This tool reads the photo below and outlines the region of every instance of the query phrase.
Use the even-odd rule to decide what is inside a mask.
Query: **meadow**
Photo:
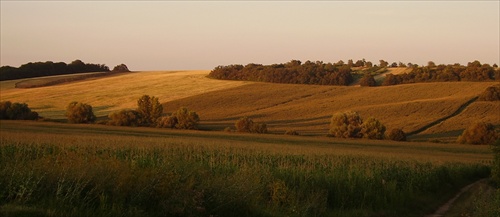
[[[187,131],[146,128],[115,127],[95,125],[78,125],[17,121],[1,121],[0,159],[0,213],[5,216],[421,216],[432,212],[458,190],[467,184],[489,175],[492,153],[488,146],[477,146],[425,143],[409,143],[275,135],[258,135],[216,132]]]

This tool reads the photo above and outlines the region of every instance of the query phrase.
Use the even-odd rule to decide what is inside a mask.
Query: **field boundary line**
[[[464,111],[469,105],[475,102],[478,98],[479,97],[474,97],[465,103],[460,106],[456,111],[449,115],[432,122],[414,131],[408,133],[407,135],[410,136],[418,134],[440,123],[458,115]]]

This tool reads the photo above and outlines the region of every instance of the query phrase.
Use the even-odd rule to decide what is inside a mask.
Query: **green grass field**
[[[170,130],[147,128],[114,127],[97,125],[76,125],[19,121],[0,121],[0,213],[4,216],[420,216],[430,213],[455,193],[462,186],[489,175],[492,158],[492,152],[488,146],[476,146],[427,143],[404,143],[384,141],[351,140],[322,137],[304,137],[277,135],[256,135],[232,133]]]

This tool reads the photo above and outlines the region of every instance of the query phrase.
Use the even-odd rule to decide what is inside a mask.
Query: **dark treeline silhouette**
[[[25,78],[29,78],[46,76],[59,75],[79,73],[92,72],[108,72],[109,68],[103,64],[97,64],[85,63],[80,60],[76,60],[68,64],[61,62],[53,62],[49,61],[45,62],[32,62],[22,65],[18,68],[9,66],[4,66],[0,67],[0,80],[11,80]]]
[[[488,64],[481,64],[478,60],[471,62],[469,62],[466,67],[459,64],[449,65],[436,65],[430,61],[428,65],[424,67],[418,67],[414,66],[411,72],[397,75],[391,74],[387,74],[385,79],[382,85],[392,85],[413,83],[430,82],[464,81],[493,81],[495,80],[500,81],[500,70],[496,69]]]
[[[219,79],[230,80],[242,80],[257,81],[279,83],[304,84],[337,85],[348,85],[353,81],[353,77],[351,73],[351,67],[345,64],[340,64],[324,63],[320,61],[315,62],[307,61],[304,63],[298,60],[293,60],[283,64],[264,65],[251,63],[244,66],[242,65],[237,65],[219,66],[212,70],[208,77]]]

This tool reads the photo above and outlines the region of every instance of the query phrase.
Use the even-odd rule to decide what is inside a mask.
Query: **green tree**
[[[173,115],[168,115],[170,116],[164,116],[159,118],[157,122],[157,127],[162,128],[175,128],[178,123],[178,121],[177,117]]]
[[[379,60],[380,66],[381,67],[383,68],[388,66],[390,64],[388,62],[383,60]]]
[[[268,133],[267,126],[265,123],[257,123],[255,122],[251,119],[247,117],[244,117],[235,122],[235,125],[237,132],[241,132],[258,133]]]
[[[125,109],[109,114],[110,121],[109,119],[108,123],[109,125],[122,126],[138,126],[141,118],[140,113],[134,110],[126,109]]]
[[[479,122],[471,125],[466,129],[464,131],[461,136],[459,136],[457,140],[459,143],[478,144],[492,144],[498,137],[497,133],[495,131],[495,127],[491,124],[489,123]]]
[[[350,111],[343,113],[337,113],[332,116],[330,126],[330,132],[329,130],[330,135],[335,137],[342,138],[362,138],[361,130],[361,126],[363,122],[361,118],[357,112]]]
[[[93,112],[92,106],[84,103],[75,102],[71,102],[66,108],[66,112],[65,114],[68,120],[68,122],[73,123],[90,123],[94,122],[96,118]]]
[[[23,103],[12,103],[9,101],[2,101],[4,102],[0,102],[0,119],[17,120],[35,120],[39,118],[38,113],[36,112],[31,111],[27,104]]]
[[[365,120],[361,126],[361,133],[363,136],[363,138],[373,139],[377,139],[379,140],[384,139],[384,133],[385,135],[386,128],[380,121],[372,117],[371,117],[366,120]]]
[[[406,135],[402,129],[396,128],[394,129],[393,129],[388,133],[387,138],[394,141],[406,141]]]
[[[376,86],[377,84],[374,78],[374,76],[368,73],[366,73],[360,80],[360,85],[363,86]]]
[[[138,111],[141,117],[141,118],[140,124],[147,126],[151,126],[156,125],[156,122],[158,118],[162,116],[163,111],[163,107],[160,103],[157,97],[146,95],[143,95],[137,102],[138,107],[137,111]]]
[[[181,107],[173,116],[177,118],[176,128],[181,129],[197,129],[198,124],[200,119],[197,113],[193,111],[189,111],[186,107]]]

